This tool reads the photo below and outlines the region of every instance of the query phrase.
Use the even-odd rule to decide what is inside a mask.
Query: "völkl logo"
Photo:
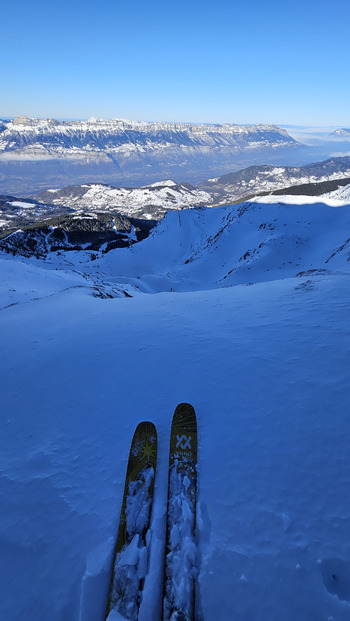
[[[191,443],[190,445],[191,440],[191,436],[187,437],[186,435],[182,435],[182,436],[177,435],[177,443],[176,448],[187,449],[191,450]]]

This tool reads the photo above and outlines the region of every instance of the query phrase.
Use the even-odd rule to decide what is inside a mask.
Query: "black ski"
[[[114,557],[112,573],[105,616],[106,620],[112,610],[118,611],[122,616],[131,621],[137,621],[145,576],[147,572],[148,558],[148,548],[147,533],[149,529],[152,504],[157,455],[157,435],[155,425],[150,422],[141,422],[136,428],[131,445],[126,475],[123,499]]]

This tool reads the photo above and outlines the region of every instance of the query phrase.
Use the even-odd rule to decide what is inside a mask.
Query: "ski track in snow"
[[[331,621],[347,621],[350,617],[350,449],[349,434],[350,267],[349,256],[350,206],[333,207],[319,200],[302,204],[303,198],[267,197],[240,206],[168,214],[148,239],[127,249],[118,249],[91,261],[88,253],[66,253],[44,261],[19,259],[0,254],[0,297],[2,334],[0,468],[1,473],[0,564],[2,588],[0,618],[6,620],[103,621],[130,442],[139,420],[153,420],[158,430],[158,459],[152,519],[150,556],[139,621],[161,620],[170,423],[175,406],[182,401],[194,404],[198,419],[199,460],[197,534],[199,576],[196,588],[196,621]],[[114,299],[102,299],[92,296],[96,283],[108,288]],[[133,298],[120,297],[125,289]]]

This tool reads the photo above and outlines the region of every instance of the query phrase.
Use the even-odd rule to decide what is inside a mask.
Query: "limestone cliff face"
[[[133,122],[118,119],[106,120],[92,118],[86,121],[59,121],[52,119],[32,119],[22,116],[10,121],[0,121],[0,192],[22,194],[27,189],[31,192],[53,187],[90,182],[109,183],[115,185],[141,185],[168,178],[191,182],[204,179],[217,173],[235,170],[243,157],[254,162],[257,153],[277,154],[282,150],[292,151],[301,146],[282,129],[273,125],[244,126],[229,124],[219,125]]]

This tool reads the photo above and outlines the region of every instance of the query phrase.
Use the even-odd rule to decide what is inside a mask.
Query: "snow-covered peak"
[[[148,187],[173,187],[177,185],[176,182],[170,179],[168,180],[160,181],[149,185]]]
[[[350,129],[348,128],[340,128],[331,133],[332,136],[343,137],[350,137]]]

